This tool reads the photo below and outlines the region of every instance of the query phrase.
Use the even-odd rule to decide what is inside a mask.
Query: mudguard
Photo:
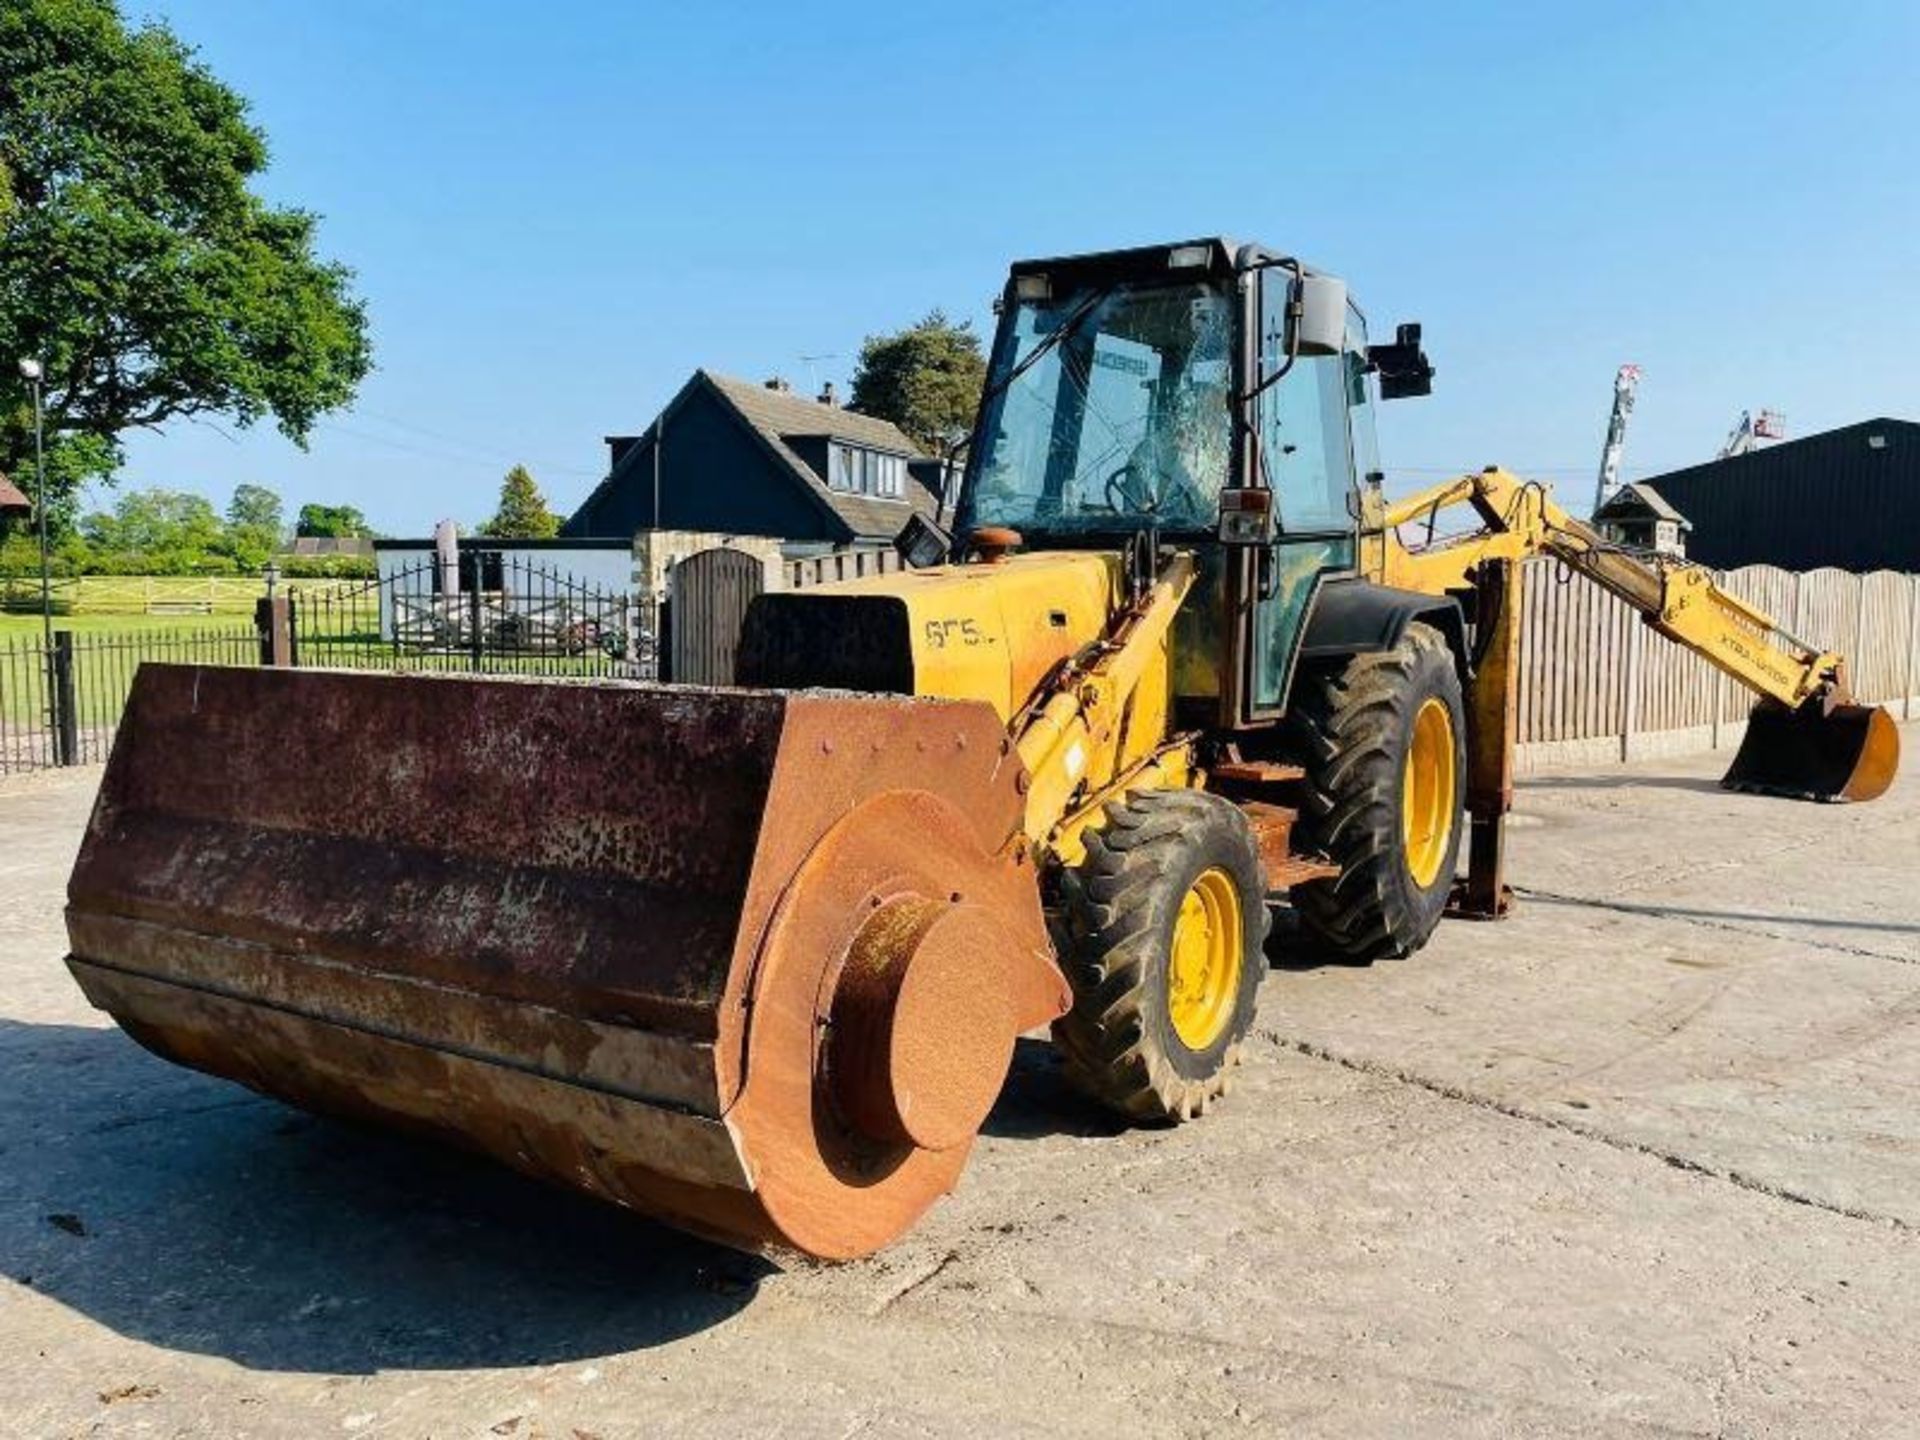
[[[1464,683],[1471,675],[1471,665],[1463,613],[1458,602],[1452,598],[1388,587],[1355,576],[1328,580],[1316,589],[1298,653],[1300,666],[1336,664],[1353,655],[1388,651],[1399,644],[1408,625],[1419,620],[1439,630],[1453,652]]]

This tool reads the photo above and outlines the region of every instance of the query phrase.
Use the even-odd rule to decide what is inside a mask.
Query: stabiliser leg
[[[1482,643],[1468,691],[1468,750],[1466,810],[1469,823],[1467,875],[1457,882],[1446,913],[1453,917],[1491,920],[1503,918],[1511,911],[1512,893],[1504,880],[1505,819],[1512,808],[1515,743],[1517,738],[1517,685],[1522,577],[1517,562],[1507,559],[1489,559],[1479,566],[1474,577]]]

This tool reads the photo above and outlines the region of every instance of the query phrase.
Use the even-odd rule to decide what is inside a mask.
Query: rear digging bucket
[[[1839,703],[1826,710],[1814,702],[1793,711],[1766,701],[1753,710],[1743,742],[1721,783],[1728,789],[1826,801],[1868,801],[1880,797],[1891,784],[1899,764],[1899,734],[1891,717],[1880,707]]]

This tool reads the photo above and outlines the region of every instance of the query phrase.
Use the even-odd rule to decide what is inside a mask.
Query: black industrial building
[[[892,423],[832,404],[831,389],[817,401],[795,394],[777,382],[760,385],[700,370],[686,383],[647,430],[638,436],[610,436],[610,472],[561,528],[562,537],[628,539],[642,529],[768,536],[818,548],[889,544],[915,512],[935,510],[940,467]]]
[[[1720,569],[1763,563],[1794,571],[1831,566],[1854,571],[1882,569],[1920,572],[1920,423],[1882,417],[1645,479],[1691,525],[1685,549],[1690,559]]]

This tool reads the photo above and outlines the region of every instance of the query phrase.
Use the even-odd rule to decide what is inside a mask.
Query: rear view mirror
[[[1338,355],[1344,347],[1347,322],[1347,288],[1344,281],[1332,276],[1315,273],[1302,273],[1295,283],[1297,304],[1289,308],[1294,330],[1290,338],[1289,353],[1303,357]]]
[[[1416,322],[1398,325],[1394,343],[1369,346],[1368,362],[1378,374],[1381,400],[1424,396],[1430,393],[1434,370],[1423,351],[1421,325]]]

